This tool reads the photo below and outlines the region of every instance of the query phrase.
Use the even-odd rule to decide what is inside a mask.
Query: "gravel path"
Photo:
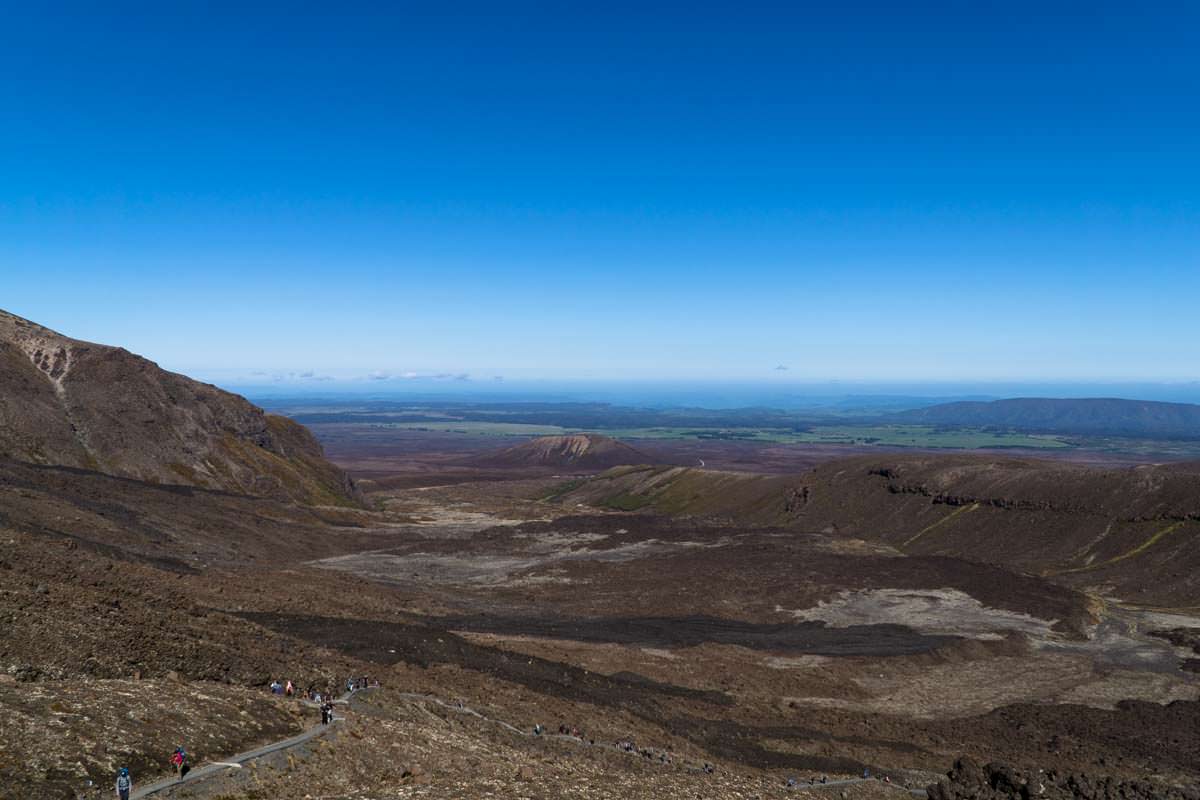
[[[289,749],[323,735],[332,730],[333,724],[325,725],[319,723],[301,734],[232,756],[222,761],[208,763],[188,770],[182,779],[167,777],[141,787],[136,787],[130,796],[132,800],[149,797],[168,789],[203,780],[230,769],[240,768],[246,763],[278,751]],[[347,692],[333,702],[337,705],[346,705],[351,697],[358,691],[368,691],[368,689]],[[306,706],[317,707],[314,703],[303,701]],[[333,722],[344,719],[335,715]]]
[[[202,765],[188,771],[182,779],[164,778],[134,790],[131,794],[131,800],[146,798],[168,789],[195,782],[200,782],[231,769],[241,768],[244,764],[272,753],[292,748],[326,734],[333,729],[333,725],[317,724],[301,734],[235,755],[225,760]],[[428,702],[454,712],[472,716],[495,725],[520,736],[532,738],[536,736],[532,731],[519,728],[505,721],[491,718],[463,704],[448,702],[435,696],[415,693],[400,693],[401,698],[416,702]],[[799,784],[794,788],[806,790],[832,788],[876,781],[876,778],[849,778],[829,781],[823,784]],[[541,738],[565,740],[583,746],[609,747],[607,745],[593,745],[580,737],[554,733],[544,733]],[[364,689],[346,693],[333,702],[338,705],[348,705],[353,696]],[[928,797],[925,789],[908,789],[909,793],[916,797]],[[693,771],[700,771],[700,767],[684,767]],[[345,718],[335,716],[333,723]],[[305,705],[317,706],[304,700]],[[619,752],[626,752],[612,746]],[[634,751],[630,756],[638,756]]]

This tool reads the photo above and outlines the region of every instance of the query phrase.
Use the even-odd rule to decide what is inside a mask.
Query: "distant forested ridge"
[[[918,424],[980,428],[991,427],[1010,429],[1024,432],[1183,439],[1200,439],[1200,405],[1110,398],[1066,399],[1034,398],[1016,398],[986,402],[969,401],[948,403],[888,415],[889,420]]]

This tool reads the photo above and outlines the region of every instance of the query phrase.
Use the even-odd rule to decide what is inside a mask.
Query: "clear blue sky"
[[[409,373],[520,377],[790,380],[1159,379],[1200,378],[1200,6],[1194,3],[695,4],[340,4],[316,13],[263,4],[11,3],[0,26],[0,306],[78,337],[120,344],[171,367],[203,376],[290,372],[346,378]]]

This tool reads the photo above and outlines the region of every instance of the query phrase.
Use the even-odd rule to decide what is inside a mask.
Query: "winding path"
[[[188,770],[182,779],[168,776],[140,787],[136,786],[130,796],[132,800],[150,797],[162,791],[195,782],[199,782],[231,769],[240,768],[246,763],[278,751],[289,749],[324,735],[332,730],[333,724],[318,724],[295,736],[268,744],[230,757],[224,760],[207,763]],[[354,694],[359,691],[368,691],[370,688],[348,692],[334,701],[334,705],[346,705]],[[307,707],[318,707],[312,702],[302,701]],[[345,719],[334,715],[333,722]]]
[[[292,748],[324,735],[333,729],[333,725],[317,724],[300,734],[240,753],[222,761],[210,762],[192,769],[181,779],[167,777],[133,790],[131,800],[150,797],[162,791],[195,782],[200,782],[229,770],[241,768],[244,764],[267,755]],[[398,693],[400,698],[417,702],[427,702],[457,713],[472,716],[523,737],[564,740],[583,746],[610,747],[606,745],[595,745],[580,737],[554,733],[537,734],[517,727],[505,721],[489,717],[461,703],[451,703],[432,695],[416,693]],[[863,783],[878,782],[877,778],[848,778],[813,784],[801,783],[793,788],[799,790],[827,789]],[[335,705],[348,705],[354,695],[368,689],[355,690],[342,695],[334,701]],[[928,797],[925,789],[906,789],[914,797]],[[682,769],[700,771],[700,767],[688,767],[681,764]],[[312,702],[302,701],[306,706],[317,707]],[[627,753],[634,758],[640,754],[636,751]],[[628,752],[614,746],[615,752]],[[333,723],[345,718],[335,716]],[[902,786],[896,785],[897,789],[904,790]]]

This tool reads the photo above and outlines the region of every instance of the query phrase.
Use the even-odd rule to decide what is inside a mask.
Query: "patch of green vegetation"
[[[927,526],[916,534],[903,542],[903,547],[909,546],[926,534],[954,520],[958,517],[975,511],[980,507],[980,503],[976,502],[968,506],[962,506],[949,513],[933,523]]]
[[[1136,556],[1147,550],[1164,537],[1176,531],[1186,524],[1186,520],[1180,520],[1158,530],[1145,541],[1128,551],[1102,562],[1065,570],[1056,574],[1063,574],[1096,570]]]
[[[539,498],[544,501],[555,501],[578,488],[586,482],[585,477],[564,482],[554,487],[545,495]]]
[[[169,462],[166,467],[184,479],[184,481],[190,484],[204,486],[205,482],[201,481],[193,468],[179,462]]]
[[[526,437],[593,432],[624,440],[675,440],[753,442],[768,444],[823,444],[950,449],[1063,449],[1084,446],[1078,437],[1023,433],[992,429],[910,424],[885,424],[826,418],[819,420],[776,412],[769,414],[749,411],[709,412],[633,412],[627,409],[603,408],[585,416],[552,408],[492,409],[485,411],[463,408],[462,417],[439,417],[427,409],[404,409],[405,418],[389,419],[396,412],[358,412],[354,418],[363,424],[378,428],[503,437]],[[639,421],[657,416],[667,424],[639,426]],[[495,419],[474,419],[470,416],[491,416]],[[670,424],[673,415],[680,424]]]
[[[959,449],[1012,448],[1057,449],[1072,447],[1063,437],[963,428],[944,428],[916,425],[885,425],[869,426],[840,425],[836,426],[815,426],[809,430],[793,434],[792,441],[810,443],[851,444],[908,447]]]
[[[783,428],[702,428],[690,427],[686,428],[655,427],[651,428],[629,428],[599,429],[604,435],[620,439],[713,440],[775,442],[784,442],[789,440],[791,429]]]
[[[944,428],[916,425],[848,425],[819,425],[806,428],[670,428],[666,427],[615,429],[604,429],[603,434],[622,439],[701,440],[741,441],[786,444],[831,444],[960,449],[1015,448],[1056,449],[1073,447],[1072,443],[1063,437],[970,429]]]
[[[623,493],[610,497],[606,498],[601,501],[601,506],[609,509],[623,511],[634,511],[644,508],[652,503],[652,498],[644,495],[637,495],[629,493]]]
[[[534,436],[557,435],[567,432],[565,428],[555,425],[545,425],[518,423],[481,422],[450,420],[442,421],[432,420],[427,422],[371,423],[379,427],[419,431],[457,433],[496,436]]]
[[[645,465],[626,465],[611,468],[597,477],[608,480],[618,479],[631,474],[642,473],[656,473],[672,468],[659,466]]]

